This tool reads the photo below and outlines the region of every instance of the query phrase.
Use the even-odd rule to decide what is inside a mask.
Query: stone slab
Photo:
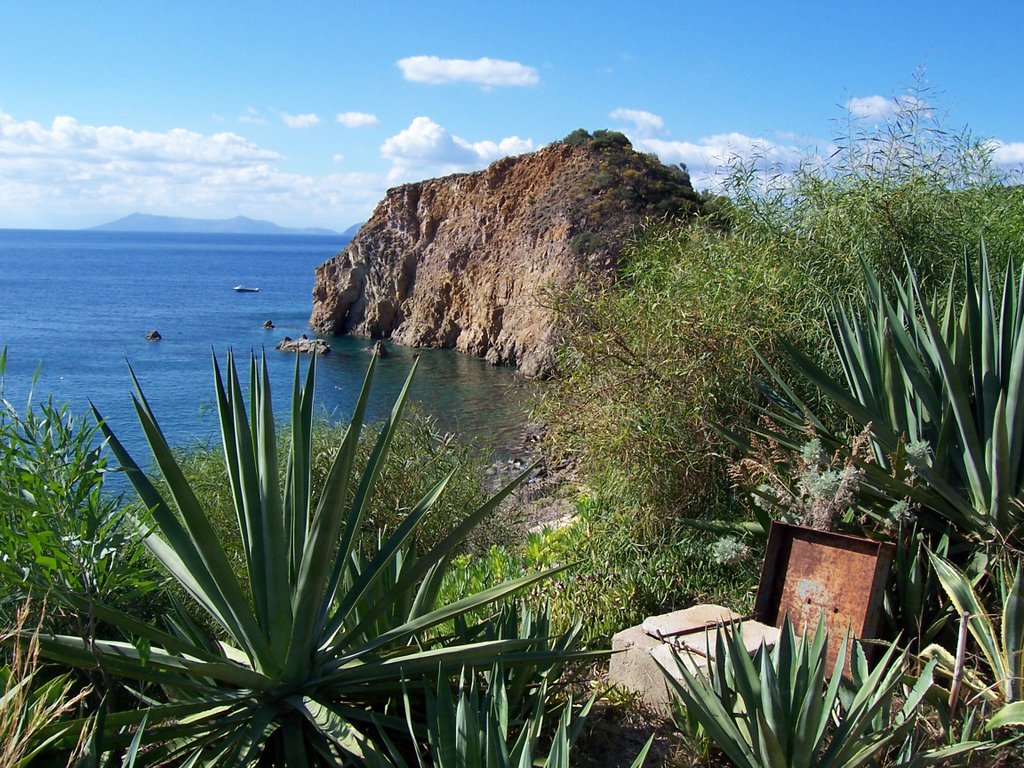
[[[717,626],[703,630],[683,635],[677,635],[670,638],[672,644],[681,650],[687,651],[714,659],[717,655]],[[748,654],[753,655],[763,643],[770,649],[778,642],[779,634],[779,629],[775,627],[751,620],[746,620],[739,625],[744,646]]]
[[[740,620],[741,616],[733,611],[724,607],[712,604],[703,604],[657,616],[649,617],[641,625],[646,633],[656,638],[665,639],[718,623]]]
[[[641,624],[616,633],[612,639],[612,653],[609,663],[609,682],[639,694],[645,705],[666,715],[670,714],[673,697],[669,691],[669,686],[664,675],[652,655],[654,649],[665,644],[645,632]]]

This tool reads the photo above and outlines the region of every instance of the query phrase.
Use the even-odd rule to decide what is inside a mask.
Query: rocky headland
[[[624,244],[639,225],[650,218],[685,217],[697,211],[698,201],[685,171],[633,150],[627,139],[618,133],[576,131],[565,139],[531,154],[499,160],[484,170],[392,188],[345,250],[316,269],[311,326],[323,334],[351,333],[411,346],[452,348],[500,364],[514,365],[526,376],[542,376],[553,372],[558,336],[551,299],[553,292],[613,274]]]

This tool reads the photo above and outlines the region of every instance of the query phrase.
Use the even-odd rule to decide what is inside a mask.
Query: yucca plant
[[[873,273],[865,267],[866,298],[862,312],[851,305],[830,315],[829,327],[846,379],[839,382],[793,346],[785,345],[797,370],[862,429],[870,427],[875,461],[859,463],[865,474],[861,492],[864,511],[886,523],[885,513],[893,502],[908,498],[917,504],[919,524],[940,535],[953,526],[955,535],[977,544],[1000,540],[1024,547],[1024,516],[1012,500],[1024,492],[1024,275],[1018,281],[1011,263],[1003,274],[1001,297],[991,286],[987,256],[982,246],[976,278],[965,258],[963,300],[958,299],[955,279],[942,297],[926,300],[911,269],[891,300]],[[803,428],[807,417],[817,434],[829,436],[829,430],[777,376],[792,411],[775,410],[780,422]],[[833,445],[842,442],[830,435]]]
[[[593,697],[577,710],[571,697],[549,711],[546,694],[547,682],[542,683],[532,708],[523,720],[517,721],[504,682],[507,672],[499,662],[493,666],[488,677],[491,683],[483,687],[480,676],[461,674],[457,690],[446,682],[440,682],[435,691],[426,691],[427,730],[421,734],[409,717],[409,731],[418,747],[415,752],[417,768],[529,768],[568,768],[572,751],[594,702]],[[631,768],[640,768],[653,742],[653,735],[634,759]],[[392,744],[391,755],[397,768],[409,768],[405,758]],[[545,721],[555,719],[559,723],[548,741],[546,734]],[[415,706],[406,697],[406,712],[411,715]],[[542,754],[543,743],[547,743],[547,755]]]
[[[932,666],[928,666],[898,704],[895,695],[902,692],[907,656],[892,645],[871,668],[860,645],[854,642],[851,662],[852,684],[847,688],[842,675],[847,656],[848,637],[844,639],[831,674],[828,678],[828,636],[821,623],[812,638],[798,636],[788,619],[783,625],[778,643],[770,650],[763,645],[752,658],[745,649],[739,624],[717,630],[717,654],[707,671],[691,671],[682,659],[676,659],[681,682],[665,669],[666,678],[688,712],[733,763],[742,768],[853,768],[868,764],[891,744],[898,743],[914,725],[916,711],[932,683]]]
[[[982,700],[987,700],[993,714],[987,725],[988,730],[1005,725],[1024,725],[1024,566],[1018,561],[1011,574],[1009,565],[1001,563],[989,574],[996,581],[995,590],[999,602],[994,611],[987,610],[972,581],[965,573],[945,559],[929,551],[929,558],[942,587],[959,615],[967,614],[967,626],[978,650],[983,669],[979,677],[969,675],[964,679]],[[940,646],[933,645],[923,650],[922,655],[940,660],[947,673],[952,673],[956,663],[950,653]]]
[[[411,382],[414,366],[360,477],[352,471],[376,362],[372,359],[349,426],[317,502],[310,478],[315,362],[310,364],[303,386],[296,362],[286,472],[279,476],[275,424],[266,362],[250,359],[250,407],[246,406],[233,355],[228,355],[226,377],[214,359],[216,395],[227,472],[234,501],[249,590],[236,578],[221,543],[181,471],[137,382],[133,401],[169,496],[165,499],[101,418],[110,447],[154,519],[155,531],[140,530],[151,553],[217,628],[217,637],[209,637],[186,615],[164,631],[108,606],[87,605],[70,593],[62,597],[74,607],[88,607],[101,620],[135,639],[131,642],[58,636],[41,639],[42,650],[53,659],[85,668],[100,663],[112,676],[148,683],[146,708],[106,715],[107,748],[129,741],[130,734],[119,731],[147,719],[139,765],[179,761],[191,764],[325,766],[386,760],[376,735],[379,728],[405,730],[401,709],[403,692],[436,685],[437,676],[491,666],[499,657],[506,666],[556,659],[567,651],[538,644],[535,638],[468,639],[441,627],[532,585],[547,574],[531,574],[446,605],[435,606],[436,592],[452,551],[511,493],[513,483],[471,514],[441,541],[417,558],[412,544],[418,526],[446,485],[441,479],[372,554],[360,553],[356,544],[376,479],[382,467]]]

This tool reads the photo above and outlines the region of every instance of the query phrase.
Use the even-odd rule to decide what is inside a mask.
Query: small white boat
[[[238,285],[234,287],[234,291],[239,292],[259,292],[259,287],[250,287],[242,285]]]

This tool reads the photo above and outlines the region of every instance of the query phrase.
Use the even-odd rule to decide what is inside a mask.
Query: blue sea
[[[144,445],[131,402],[130,363],[170,443],[180,447],[216,444],[218,434],[211,359],[215,354],[222,365],[232,349],[247,373],[249,352],[266,355],[273,383],[275,412],[282,418],[288,413],[295,356],[273,349],[281,337],[307,335],[315,267],[341,250],[343,242],[337,237],[0,230],[0,347],[6,346],[8,358],[2,395],[17,408],[31,395],[37,400],[51,396],[85,415],[91,400],[131,450]],[[387,414],[417,354],[421,357],[411,397],[448,432],[483,441],[486,449],[498,451],[515,441],[526,419],[528,386],[510,371],[445,350],[413,350],[388,344],[392,355],[378,363],[370,419]],[[348,419],[370,359],[367,338],[326,337],[332,353],[318,359],[317,409],[334,420]],[[234,285],[259,287],[258,293],[236,293]],[[147,341],[145,335],[157,329],[163,340]],[[262,328],[265,320],[273,321],[273,331]]]

